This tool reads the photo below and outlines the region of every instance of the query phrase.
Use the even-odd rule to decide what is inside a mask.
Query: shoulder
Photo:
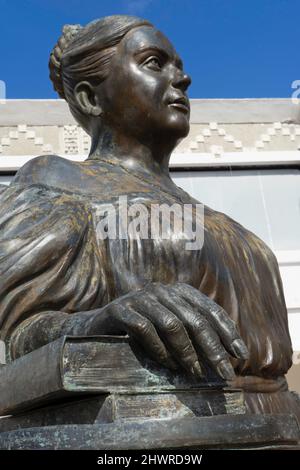
[[[2,229],[0,236],[0,241],[1,249],[7,249],[1,245],[3,240],[15,240],[20,239],[25,240],[29,239],[33,241],[39,238],[47,240],[54,239],[59,243],[65,245],[71,243],[83,234],[92,225],[93,219],[93,215],[90,207],[88,203],[61,190],[41,183],[21,184],[16,183],[10,185],[1,197],[0,212],[0,225]],[[17,241],[10,246],[15,250]]]
[[[83,221],[84,226],[90,217],[90,207],[88,203],[73,195],[72,189],[76,184],[76,176],[78,180],[78,165],[74,162],[55,155],[43,155],[35,158],[26,163],[22,168],[20,168],[11,184],[3,194],[1,201],[0,214],[10,213],[17,214],[21,211],[28,220],[32,217],[35,219],[50,219],[54,213],[54,218],[64,218],[67,214]]]
[[[43,155],[32,159],[19,169],[14,179],[14,182],[22,185],[41,184],[60,188],[62,182],[73,178],[73,175],[76,171],[77,167],[76,162],[71,161],[56,155]]]

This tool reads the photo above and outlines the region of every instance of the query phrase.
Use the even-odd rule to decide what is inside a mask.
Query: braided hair
[[[86,115],[79,109],[74,96],[74,89],[76,85],[82,81],[88,81],[94,85],[99,84],[108,77],[110,62],[116,51],[116,47],[125,35],[132,29],[143,25],[152,26],[152,24],[145,20],[137,17],[124,15],[115,15],[93,21],[84,27],[80,25],[64,25],[62,34],[50,55],[49,66],[51,79],[55,90],[61,98],[66,100],[69,104],[70,110],[77,122],[90,134],[91,132],[91,127],[88,123],[93,117],[88,120]]]
[[[65,98],[61,68],[61,62],[63,53],[82,27],[78,24],[79,25],[65,25],[62,31],[62,35],[53,49],[50,55],[49,65],[50,73],[50,78],[53,83],[53,86],[55,90],[62,99],[66,99]]]

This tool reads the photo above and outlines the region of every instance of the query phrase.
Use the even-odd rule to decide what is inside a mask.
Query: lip
[[[184,97],[179,97],[169,102],[169,104],[168,105],[177,109],[182,112],[186,113],[187,115],[190,111],[190,108],[188,100]]]

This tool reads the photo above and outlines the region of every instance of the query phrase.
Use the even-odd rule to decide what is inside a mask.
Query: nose
[[[174,73],[174,77],[172,81],[172,84],[174,88],[177,88],[184,92],[186,91],[191,84],[191,77],[180,69],[176,69],[176,72]]]

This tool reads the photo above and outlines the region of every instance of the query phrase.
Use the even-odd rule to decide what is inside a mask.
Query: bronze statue
[[[97,230],[100,206],[117,207],[119,196],[126,196],[129,204],[140,203],[148,207],[152,204],[198,204],[194,199],[174,184],[169,175],[168,165],[171,152],[189,132],[189,101],[186,93],[191,81],[183,69],[182,61],[167,38],[146,20],[128,16],[112,16],[92,22],[86,26],[66,26],[50,57],[50,74],[55,90],[68,102],[72,115],[92,138],[90,154],[83,163],[72,162],[55,155],[39,156],[19,170],[10,187],[1,194],[0,322],[1,338],[7,342],[12,360],[64,335],[128,335],[143,347],[144,353],[167,368],[185,371],[202,379],[207,364],[231,386],[244,389],[248,411],[255,413],[295,413],[300,417],[299,405],[288,391],[284,376],[291,365],[292,351],[282,284],[275,256],[264,242],[226,215],[205,207],[203,216],[196,221],[204,231],[204,246],[197,250],[185,250],[185,235],[176,232],[168,239],[144,239],[136,237],[101,239]]]

